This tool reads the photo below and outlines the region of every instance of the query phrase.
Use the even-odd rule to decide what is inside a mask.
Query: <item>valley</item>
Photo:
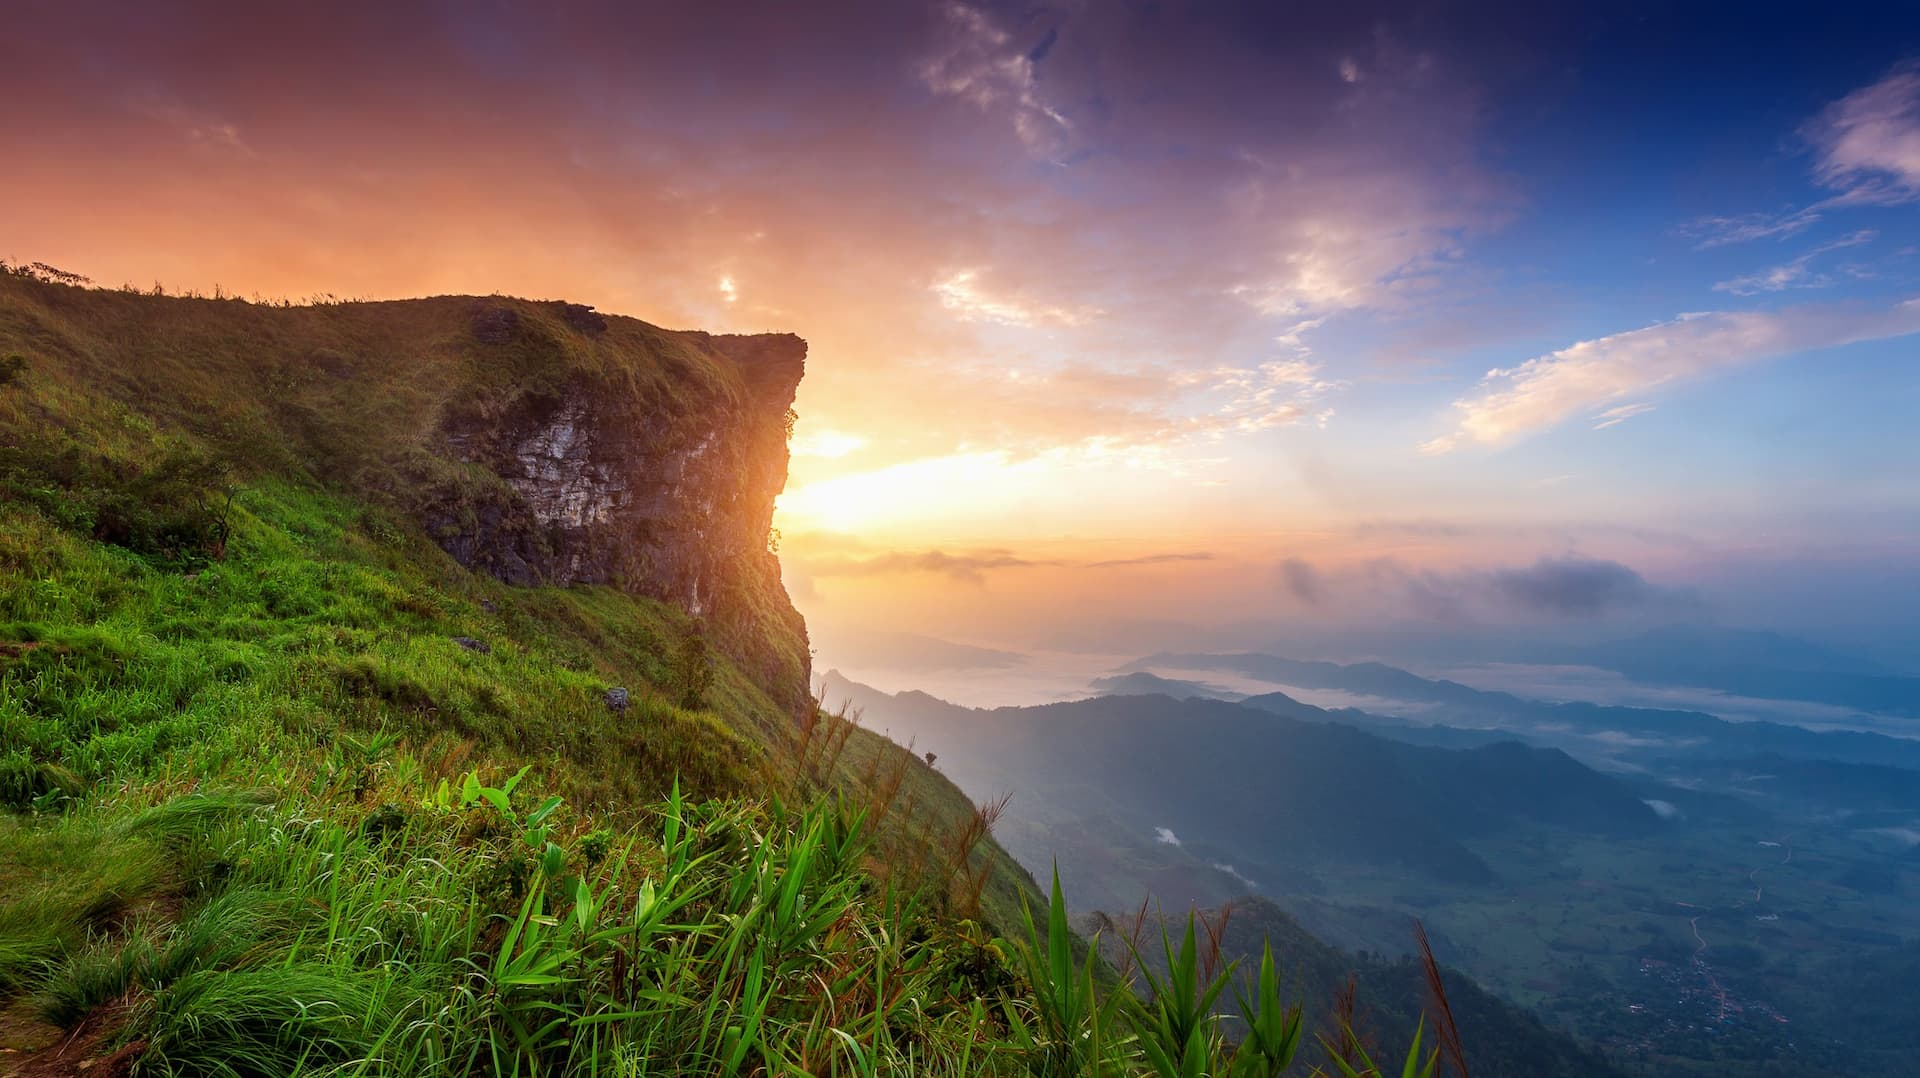
[[[1414,918],[1424,923],[1443,961],[1627,1067],[1665,1073],[1891,1073],[1899,1056],[1885,1038],[1834,1035],[1833,1002],[1847,995],[1861,951],[1890,955],[1920,936],[1920,858],[1907,834],[1918,813],[1920,743],[1864,730],[1815,730],[1774,722],[1730,722],[1704,713],[1535,700],[1421,677],[1383,664],[1300,663],[1271,656],[1170,654],[1143,659],[1094,684],[1103,695],[1077,703],[972,711],[918,693],[888,695],[828,674],[829,690],[855,702],[870,727],[937,752],[942,768],[973,796],[1012,795],[1000,833],[1010,852],[1037,873],[1056,862],[1077,905],[1128,911],[1145,898],[1168,910],[1259,900],[1287,912],[1305,933],[1354,957],[1406,955]],[[1296,696],[1343,692],[1369,707],[1316,708]],[[1920,1006],[1920,988],[1894,990]]]

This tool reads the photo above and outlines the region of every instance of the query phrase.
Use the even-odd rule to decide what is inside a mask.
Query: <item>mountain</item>
[[[1282,865],[1342,861],[1402,866],[1445,879],[1486,882],[1493,870],[1462,841],[1524,820],[1604,835],[1648,834],[1660,826],[1656,815],[1625,787],[1560,753],[1504,742],[1461,751],[1406,744],[1338,723],[1310,721],[1219,701],[1151,696],[1118,696],[1023,708],[965,709],[919,694],[888,695],[828,674],[828,700],[849,698],[862,708],[867,724],[935,755],[943,770],[976,796],[1010,792],[1019,816],[1044,822],[1100,815],[1143,837],[1164,828],[1181,840],[1218,845]],[[1028,848],[1011,839],[1017,857]]]
[[[1137,695],[1162,695],[1177,699],[1189,699],[1193,698],[1238,701],[1243,695],[1199,682],[1165,678],[1143,671],[1127,673],[1096,678],[1090,686],[1096,694],[1106,696]]]
[[[1299,660],[1255,653],[1159,653],[1129,664],[1129,669],[1216,669],[1301,688],[1336,690],[1415,705],[1406,716],[1384,716],[1355,709],[1336,709],[1325,714],[1340,721],[1356,722],[1396,737],[1467,738],[1434,732],[1450,726],[1467,731],[1489,730],[1531,742],[1556,744],[1580,754],[1627,759],[1641,767],[1657,760],[1737,759],[1763,754],[1920,769],[1920,741],[1855,730],[1818,730],[1768,721],[1733,722],[1700,712],[1573,702],[1548,703],[1498,691],[1479,690],[1453,681],[1427,678],[1376,662],[1349,664]],[[1302,706],[1281,693],[1248,698],[1251,705],[1282,708]]]
[[[1590,664],[1625,672],[1662,670],[1675,677],[1696,676],[1701,672],[1761,669],[1803,673],[1823,673],[1869,677],[1888,676],[1891,672],[1875,661],[1841,653],[1810,642],[1776,632],[1678,624],[1657,628],[1629,637],[1569,649]]]
[[[1743,696],[1807,701],[1885,714],[1920,717],[1920,677],[1900,676],[1871,661],[1843,655],[1800,640],[1772,633],[1683,626],[1674,626],[1619,640],[1575,648],[1548,649],[1540,661],[1595,665],[1647,683],[1708,688]]]

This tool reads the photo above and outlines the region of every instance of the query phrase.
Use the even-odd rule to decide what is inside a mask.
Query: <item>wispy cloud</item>
[[[1021,142],[1035,155],[1052,156],[1064,151],[1073,124],[1043,97],[1034,70],[1058,40],[1057,27],[1032,46],[1022,44],[980,7],[952,1],[942,7],[950,31],[936,53],[922,61],[919,73],[925,85],[936,93],[961,98],[986,111],[1004,110]]]
[[[151,94],[135,96],[130,105],[133,111],[175,131],[195,148],[204,151],[251,158],[257,155],[243,136],[237,124],[223,116],[190,107],[176,100]]]
[[[1920,62],[1909,61],[1894,68],[1885,77],[1836,101],[1801,128],[1800,135],[1815,151],[1814,178],[1837,193],[1803,207],[1768,213],[1701,217],[1682,227],[1681,233],[1696,238],[1700,249],[1795,235],[1822,221],[1828,211],[1852,206],[1900,204],[1920,199]],[[1802,275],[1792,262],[1771,272],[1722,284],[1739,284],[1753,291],[1770,291],[1793,285]]]
[[[1088,563],[1086,567],[1092,569],[1120,568],[1211,561],[1215,556],[1209,552],[1180,552],[1155,554],[1126,558],[1097,561]]]
[[[1822,287],[1832,283],[1832,277],[1813,271],[1812,264],[1820,256],[1836,250],[1859,246],[1873,241],[1879,234],[1872,230],[1860,230],[1821,245],[1790,261],[1761,272],[1716,283],[1713,290],[1744,296],[1793,288]]]
[[[981,583],[987,571],[1028,568],[1058,563],[1026,559],[1006,550],[987,550],[955,554],[939,550],[920,552],[890,552],[866,558],[833,557],[806,561],[805,568],[812,577],[853,577],[898,574],[926,574],[943,576],[966,583]]]
[[[1213,561],[1215,554],[1203,551],[1168,552],[1093,561],[1078,561],[1027,557],[1005,549],[985,549],[957,553],[940,550],[914,552],[892,551],[863,557],[833,556],[794,559],[813,577],[860,577],[905,574],[936,575],[967,583],[981,583],[988,572],[1045,567],[1102,570]]]
[[[1898,66],[1878,82],[1847,95],[1824,111],[1803,132],[1821,153],[1816,173],[1821,182],[1839,191],[1832,204],[1896,204],[1920,199],[1920,63],[1910,62]]]
[[[933,290],[943,308],[954,313],[963,320],[988,322],[1021,327],[1051,326],[1068,327],[1083,325],[1105,312],[1096,307],[1036,303],[1023,297],[995,294],[982,283],[980,270],[971,269],[955,272],[935,282]]]
[[[1634,417],[1655,410],[1656,406],[1650,403],[1640,402],[1620,406],[1603,411],[1596,416],[1595,430],[1607,429]]]
[[[1187,372],[1176,376],[1175,383],[1193,392],[1206,413],[1188,420],[1184,425],[1191,433],[1208,434],[1260,431],[1312,419],[1324,426],[1334,413],[1324,400],[1344,387],[1346,383],[1326,377],[1320,364],[1308,357],[1298,338],[1307,322],[1279,338],[1297,351],[1295,355],[1245,367],[1221,366],[1208,371]]]
[[[1798,234],[1822,220],[1822,215],[1812,208],[1803,208],[1779,213],[1758,213],[1735,216],[1711,216],[1698,218],[1681,226],[1680,234],[1696,239],[1696,249],[1707,249],[1771,238],[1780,239]]]
[[[1449,452],[1469,444],[1497,446],[1557,425],[1574,415],[1596,411],[1602,426],[1645,409],[1646,404],[1618,405],[1624,398],[1643,397],[1657,389],[1746,364],[1803,351],[1920,333],[1920,297],[1884,309],[1858,306],[1799,306],[1768,312],[1714,312],[1686,315],[1671,321],[1579,343],[1508,368],[1489,371],[1474,394],[1455,401],[1457,428],[1420,446],[1429,455]]]

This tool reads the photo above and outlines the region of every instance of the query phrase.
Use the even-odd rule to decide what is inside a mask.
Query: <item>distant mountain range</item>
[[[850,698],[865,709],[866,725],[927,752],[973,798],[1013,795],[996,837],[1029,868],[1057,863],[1076,909],[1132,910],[1145,893],[1170,911],[1236,902],[1223,948],[1250,957],[1271,939],[1312,997],[1350,972],[1361,975],[1361,997],[1376,999],[1387,1043],[1418,989],[1409,966],[1325,943],[1396,953],[1409,915],[1426,920],[1440,953],[1555,1023],[1549,1031],[1495,996],[1465,987],[1455,1006],[1476,1012],[1462,1027],[1496,1031],[1475,1056],[1474,1074],[1610,1074],[1559,1029],[1662,1072],[1694,1059],[1711,1073],[1904,1073],[1906,1033],[1832,1014],[1855,980],[1877,984],[1880,1017],[1920,1003],[1912,974],[1920,877],[1920,741],[1883,733],[1728,720],[1698,711],[1546,701],[1468,686],[1376,662],[1341,664],[1254,653],[1170,652],[1148,656],[1092,683],[1096,698],[1031,707],[972,709],[913,692],[890,695],[829,674],[829,702]],[[1640,668],[1683,684],[1772,676],[1901,687],[1917,680],[1775,635],[1668,629],[1577,658],[1540,647],[1525,660]],[[1694,659],[1655,670],[1655,652],[1704,641]],[[1363,707],[1319,708],[1294,694],[1354,701]],[[1242,696],[1248,678],[1287,690]],[[1740,665],[1762,660],[1783,664],[1769,673]],[[1762,1059],[1774,1070],[1739,1070]]]
[[[941,769],[976,797],[992,791],[1011,792],[1023,818],[1051,828],[1092,817],[1109,817],[1124,831],[1143,836],[1167,832],[1166,844],[1191,839],[1253,854],[1279,865],[1336,861],[1402,866],[1458,882],[1485,882],[1493,870],[1461,840],[1525,821],[1604,835],[1645,835],[1662,824],[1632,790],[1555,749],[1529,748],[1512,740],[1460,750],[1409,744],[1337,722],[1312,720],[1305,704],[1297,714],[1197,698],[1122,696],[1021,708],[970,710],[919,693],[887,694],[829,673],[828,700],[850,699],[863,708],[867,725],[937,755]]]
[[[1326,1007],[1350,976],[1356,977],[1363,1026],[1382,1053],[1397,1057],[1425,1002],[1422,970],[1399,957],[1359,956],[1328,946],[1257,891],[1314,892],[1316,868],[1335,862],[1467,886],[1497,884],[1493,870],[1467,842],[1511,827],[1562,828],[1593,836],[1629,838],[1657,833],[1666,826],[1630,786],[1592,770],[1558,750],[1530,748],[1509,740],[1462,750],[1408,744],[1337,722],[1298,717],[1326,714],[1294,700],[1297,716],[1274,710],[1285,697],[1264,698],[1268,710],[1192,696],[1130,695],[1021,708],[970,709],[917,692],[888,694],[831,673],[827,675],[827,702],[849,701],[863,711],[862,724],[933,755],[937,767],[977,798],[1010,792],[1012,806],[995,834],[1010,851],[1037,870],[1056,863],[1075,907],[1130,912],[1149,891],[1170,912],[1232,900],[1236,909],[1222,942],[1225,953],[1257,961],[1263,942],[1272,941],[1291,992],[1309,1002],[1313,1028],[1329,1029]],[[1475,1074],[1503,1078],[1617,1075],[1607,1060],[1456,972],[1448,982]],[[1111,959],[1120,934],[1114,914],[1094,916]],[[1126,678],[1111,687],[1160,687],[1161,678]],[[1405,925],[1404,914],[1373,910],[1362,917]]]
[[[1861,731],[1819,730],[1769,721],[1731,722],[1702,712],[1581,703],[1547,703],[1497,691],[1480,690],[1453,681],[1427,678],[1376,662],[1340,664],[1252,653],[1158,653],[1127,665],[1131,674],[1161,669],[1229,671],[1271,683],[1309,689],[1327,689],[1420,705],[1415,716],[1385,716],[1352,709],[1317,711],[1320,717],[1362,725],[1404,739],[1440,740],[1452,744],[1473,743],[1476,737],[1502,736],[1574,749],[1577,754],[1625,759],[1643,765],[1649,760],[1737,759],[1763,755],[1920,769],[1920,741]],[[1281,694],[1245,698],[1243,704],[1297,715],[1304,705]],[[1435,733],[1442,728],[1454,728],[1455,733]]]
[[[1543,649],[1535,661],[1585,665],[1611,670],[1641,682],[1712,689],[1742,696],[1814,702],[1884,714],[1920,718],[1920,677],[1900,675],[1871,660],[1844,655],[1799,639],[1774,633],[1687,626],[1671,626],[1620,640],[1585,646]]]

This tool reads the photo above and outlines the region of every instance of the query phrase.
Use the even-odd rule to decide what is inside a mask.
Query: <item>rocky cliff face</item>
[[[606,584],[682,608],[777,701],[804,707],[810,673],[804,624],[787,599],[768,541],[774,499],[785,483],[789,410],[805,363],[806,343],[792,335],[727,336],[672,331],[574,304],[460,296],[293,307],[88,289],[0,272],[0,356],[30,355],[34,378],[61,386],[60,411],[8,402],[0,419],[31,420],[33,435],[0,438],[41,450],[56,472],[93,458],[96,446],[121,445],[133,415],[169,440],[166,448],[227,468],[242,486],[276,481],[317,482],[413,518],[460,563],[519,585]],[[62,438],[72,452],[51,453]]]
[[[441,424],[445,443],[460,460],[486,468],[503,482],[476,502],[428,512],[425,523],[444,548],[462,563],[520,585],[605,584],[678,605],[698,620],[716,643],[748,666],[774,697],[796,708],[805,705],[809,673],[804,624],[787,599],[769,542],[774,500],[786,481],[790,406],[803,370],[807,344],[794,335],[729,336],[681,332],[673,341],[712,366],[663,385],[636,386],[631,380],[578,370],[555,384],[514,394],[501,409],[451,410]],[[484,345],[497,317],[476,319],[476,334]]]

